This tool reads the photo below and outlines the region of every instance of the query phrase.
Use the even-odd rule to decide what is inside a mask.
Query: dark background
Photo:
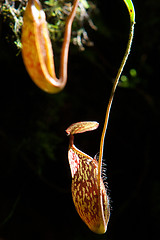
[[[97,32],[89,30],[89,36],[94,42],[94,47],[88,48],[82,53],[76,47],[71,44],[69,59],[68,83],[64,91],[56,95],[51,95],[43,92],[34,85],[27,73],[23,64],[21,54],[17,56],[17,51],[11,41],[6,41],[6,35],[9,30],[7,23],[0,19],[0,153],[0,239],[9,240],[20,240],[37,239],[41,240],[62,239],[66,238],[76,240],[86,239],[90,240],[107,239],[156,239],[159,233],[160,219],[159,143],[160,131],[159,123],[160,119],[159,75],[160,53],[160,0],[134,0],[136,15],[135,35],[131,53],[123,73],[128,77],[128,87],[119,87],[116,93],[111,112],[109,124],[105,142],[104,161],[107,165],[106,173],[111,201],[111,215],[108,227],[107,233],[103,235],[96,235],[89,230],[79,217],[73,205],[70,188],[71,184],[71,176],[67,157],[68,139],[65,130],[69,125],[77,121],[94,120],[100,123],[99,129],[93,132],[76,135],[75,143],[81,150],[92,156],[99,152],[99,144],[104,120],[105,112],[112,85],[124,53],[127,41],[129,29],[129,18],[127,10],[123,1],[96,0],[99,12],[93,20],[98,28]],[[136,77],[130,76],[130,69],[135,69],[137,73]],[[59,60],[57,55],[57,65]]]

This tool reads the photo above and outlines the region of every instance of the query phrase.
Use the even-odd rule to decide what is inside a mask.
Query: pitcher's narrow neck
[[[73,146],[74,142],[74,135],[70,134],[69,141],[69,147]]]

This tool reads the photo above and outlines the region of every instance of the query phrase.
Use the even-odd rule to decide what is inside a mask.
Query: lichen
[[[4,1],[0,7],[0,12],[3,16],[4,21],[7,21],[9,24],[9,26],[12,30],[13,34],[12,39],[14,39],[14,42],[18,49],[22,47],[21,44],[20,35],[21,37],[21,28],[23,24],[23,12],[24,12],[27,1],[27,0],[12,1],[8,0],[4,0]],[[6,37],[8,37],[7,35]]]
[[[63,36],[65,25],[66,19],[69,14],[71,10],[73,1],[72,2],[64,0],[48,0],[46,1],[42,1],[43,8],[46,14],[51,40],[55,42],[63,40]],[[92,13],[95,12],[96,8],[95,4],[93,2],[85,0],[80,0],[79,5],[73,26],[72,36],[72,40],[73,44],[78,45],[80,50],[84,50],[84,45],[90,46],[94,44],[89,38],[86,30],[84,25],[85,25],[86,21],[92,29],[96,30],[96,26],[93,23],[91,17]],[[22,46],[21,43],[21,28],[23,24],[23,13],[26,7],[27,0],[4,0],[0,5],[0,15],[1,13],[5,22],[6,20],[13,33],[12,39],[19,50]]]

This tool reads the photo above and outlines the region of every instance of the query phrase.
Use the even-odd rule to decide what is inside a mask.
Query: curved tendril
[[[132,42],[134,34],[135,15],[135,13],[134,6],[131,0],[123,0],[125,3],[128,9],[130,17],[130,28],[129,37],[125,53],[119,69],[113,85],[106,112],[105,120],[103,129],[101,137],[100,145],[99,158],[98,174],[98,178],[99,194],[101,198],[100,183],[102,165],[102,162],[104,146],[104,142],[107,128],[109,119],[110,111],[112,104],[115,92],[119,81],[120,77],[125,65],[127,60],[130,53]]]
[[[67,19],[65,28],[64,39],[62,47],[60,65],[59,75],[59,79],[56,77],[54,64],[53,53],[46,22],[45,15],[44,11],[42,10],[40,2],[37,0],[29,0],[24,14],[24,22],[22,30],[22,56],[27,70],[33,81],[43,90],[49,93],[56,93],[60,91],[65,87],[67,80],[67,76],[68,54],[71,35],[71,29],[73,20],[75,16],[77,7],[80,0],[74,0],[72,9],[70,14]]]

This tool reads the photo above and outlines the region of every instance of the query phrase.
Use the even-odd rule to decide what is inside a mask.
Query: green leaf
[[[125,3],[127,7],[129,12],[130,18],[131,23],[134,24],[135,22],[135,13],[134,6],[132,2],[132,0],[123,0]]]

